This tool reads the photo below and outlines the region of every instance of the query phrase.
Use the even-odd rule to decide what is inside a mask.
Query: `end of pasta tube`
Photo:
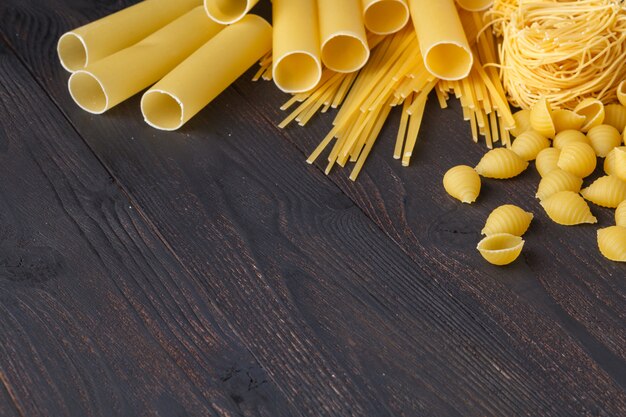
[[[468,11],[476,12],[477,11],[481,11],[485,10],[493,5],[494,0],[456,0],[457,4],[462,8]]]
[[[93,74],[87,71],[82,70],[78,70],[71,75],[68,83],[70,95],[79,107],[88,112],[95,114],[103,114],[109,107],[109,98],[101,81]]]
[[[143,95],[141,101],[141,109],[145,122],[156,129],[171,131],[176,130],[182,126],[184,122],[184,106],[181,100],[173,94],[160,90],[150,90]]]
[[[209,17],[221,24],[232,24],[243,18],[258,1],[259,0],[204,0],[204,8]]]
[[[57,44],[57,51],[60,62],[64,69],[70,72],[74,72],[86,67],[88,60],[88,48],[83,38],[79,34],[72,32],[68,32],[62,35]]]
[[[369,58],[370,52],[367,41],[358,36],[348,33],[338,33],[325,41],[321,46],[321,54],[322,60],[327,67],[335,72],[348,73],[356,71],[362,68],[367,62]]]
[[[433,45],[424,52],[424,59],[425,65],[429,72],[439,78],[446,80],[457,80],[462,79],[468,76],[473,64],[473,56],[470,49],[459,43],[451,42],[442,42]]]
[[[397,32],[405,26],[410,17],[409,10],[406,0],[364,0],[363,18],[366,28],[373,33],[380,35],[386,35]]]
[[[273,74],[273,79],[275,83],[283,92],[290,93],[298,93],[308,91],[312,89],[319,83],[322,73],[321,63],[318,57],[306,51],[295,51],[281,57],[274,61]]]

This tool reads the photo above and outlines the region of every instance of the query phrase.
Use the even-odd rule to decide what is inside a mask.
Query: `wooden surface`
[[[72,102],[66,88],[67,77],[55,57],[55,43],[61,33],[133,3],[128,0],[2,0],[0,12],[0,416],[626,416],[626,267],[604,260],[597,252],[594,226],[566,228],[550,223],[532,196],[539,178],[532,169],[511,182],[486,181],[479,202],[469,207],[447,197],[441,186],[442,175],[452,164],[477,162],[485,148],[472,143],[457,103],[444,112],[430,102],[412,166],[404,169],[391,156],[398,113],[393,115],[357,183],[352,183],[343,170],[324,177],[320,166],[309,166],[303,161],[329,127],[330,116],[319,117],[308,127],[275,128],[284,115],[277,108],[286,98],[270,82],[251,83],[247,73],[178,133],[155,131],[142,121],[137,96],[99,117],[84,113]],[[516,203],[536,213],[521,260],[506,268],[488,266],[474,249],[488,211],[503,203]],[[602,227],[611,223],[611,211],[593,207]],[[258,11],[268,16],[267,2]]]

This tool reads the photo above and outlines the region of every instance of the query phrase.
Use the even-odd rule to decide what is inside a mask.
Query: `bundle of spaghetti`
[[[508,16],[502,16],[502,42],[500,54],[503,81],[512,104],[522,108],[529,108],[541,97],[545,97],[552,105],[570,109],[585,98],[594,97],[605,103],[615,102],[617,85],[626,77],[626,6],[620,0],[580,0],[566,2],[544,1],[521,1]]]

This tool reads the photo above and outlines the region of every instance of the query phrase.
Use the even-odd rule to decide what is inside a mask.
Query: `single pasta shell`
[[[515,121],[515,125],[511,130],[510,128],[510,132],[515,138],[531,128],[530,119],[530,109],[522,109],[513,114],[513,117]]]
[[[536,196],[539,200],[544,200],[556,193],[562,191],[566,191],[579,192],[583,184],[583,180],[575,175],[558,168],[548,173],[545,177],[543,177],[539,183]]]
[[[602,124],[604,119],[605,113],[603,104],[600,100],[592,98],[586,98],[579,103],[574,109],[575,113],[585,116],[585,121],[579,130],[586,132],[593,127]]]
[[[477,248],[478,250],[485,260],[492,264],[500,266],[510,264],[518,258],[524,245],[524,241],[521,237],[506,233],[499,233],[485,237],[478,243]]]
[[[541,201],[540,203],[550,218],[558,224],[565,225],[574,225],[586,223],[593,224],[597,223],[597,219],[593,216],[587,203],[580,195],[572,191],[560,191]]]
[[[545,137],[552,138],[555,136],[556,132],[555,126],[551,116],[552,111],[550,105],[544,96],[534,104],[530,110],[530,119],[531,127]]]
[[[566,145],[570,143],[578,142],[582,142],[591,145],[590,141],[585,134],[577,130],[572,130],[570,129],[559,132],[555,137],[552,145],[554,148],[561,149]]]
[[[590,129],[587,133],[587,137],[591,143],[591,145],[598,157],[606,157],[610,151],[621,144],[622,137],[618,130],[613,126],[606,124],[601,124]]]
[[[623,132],[626,127],[626,106],[619,104],[610,104],[605,106],[605,115],[604,119],[603,124],[607,124],[612,126],[616,128],[619,132]]]
[[[597,160],[595,152],[591,146],[585,143],[580,142],[576,142],[565,145],[561,150],[561,153],[557,164],[559,168],[569,172],[579,177],[584,178],[591,174],[595,169],[597,162]]]
[[[552,118],[555,126],[555,130],[557,134],[562,131],[567,130],[580,130],[585,120],[585,116],[576,113],[570,110],[561,109],[557,109],[552,112]]]
[[[625,200],[620,203],[616,209],[615,214],[615,219],[616,225],[626,227],[626,200]]]
[[[522,236],[528,229],[533,218],[533,214],[525,211],[521,208],[514,205],[507,204],[498,207],[491,212],[487,219],[484,227],[481,232],[482,234],[487,236],[500,233],[506,233],[517,236]]]
[[[524,160],[514,152],[512,150],[505,148],[497,148],[491,150],[485,154],[479,162],[475,169],[481,176],[489,178],[504,179],[515,177],[524,171],[528,166],[528,162]]]
[[[622,80],[619,84],[616,91],[619,102],[624,106],[626,106],[626,80]]]
[[[550,172],[555,169],[559,169],[557,165],[560,154],[560,150],[555,148],[546,148],[539,152],[535,161],[535,165],[537,170],[542,177],[546,176]]]
[[[598,178],[590,186],[585,188],[580,191],[581,195],[586,199],[600,206],[611,208],[616,208],[622,201],[626,200],[626,183],[618,178],[610,175],[609,175]]]
[[[534,130],[528,130],[520,135],[514,140],[510,149],[517,154],[523,159],[527,161],[534,160],[540,151],[549,147],[551,142],[546,137]]]
[[[622,226],[612,226],[603,229],[599,229],[597,233],[597,240],[599,249],[603,256],[610,260],[620,262],[626,262],[626,227]]]
[[[604,164],[604,170],[607,175],[613,175],[625,181],[626,181],[626,146],[623,146],[615,148],[609,153],[605,159]]]
[[[444,188],[448,194],[464,203],[473,203],[477,198],[480,192],[481,186],[481,182],[480,177],[474,169],[465,165],[459,165],[448,170],[444,176],[443,181]]]

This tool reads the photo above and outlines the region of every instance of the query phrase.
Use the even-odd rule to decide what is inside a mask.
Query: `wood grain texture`
[[[622,280],[578,275],[581,267],[560,268],[558,263],[572,263],[574,243],[542,241],[548,224],[540,219],[529,236],[537,239],[525,261],[505,270],[487,267],[472,251],[487,212],[500,201],[528,202],[519,190],[531,190],[528,176],[507,184],[489,183],[482,198],[494,204],[460,208],[441,191],[440,176],[460,155],[477,159],[483,151],[468,142],[459,114],[430,111],[413,168],[401,170],[389,162],[390,144],[380,146],[357,184],[352,184],[342,172],[326,178],[316,168],[304,165],[301,149],[310,149],[329,121],[326,117],[307,130],[291,129],[281,132],[272,127],[281,115],[272,108],[284,98],[268,83],[253,84],[244,79],[227,91],[180,132],[166,134],[152,130],[142,123],[136,98],[98,118],[77,110],[65,90],[65,78],[52,49],[60,32],[110,12],[129,2],[8,1],[0,6],[0,27],[7,42],[113,176],[114,185],[121,186],[139,220],[145,220],[154,231],[185,272],[176,283],[188,284],[197,304],[213,302],[218,329],[226,322],[231,332],[223,331],[227,347],[240,341],[267,374],[261,389],[269,390],[264,399],[237,397],[239,406],[261,402],[259,414],[286,410],[285,415],[515,416],[519,415],[614,416],[626,413],[623,377],[624,359],[620,352],[624,318]],[[67,414],[54,394],[65,390],[52,387],[40,403],[56,409],[58,415]],[[621,273],[591,255],[583,271]],[[569,310],[583,306],[599,318],[594,328]],[[221,363],[228,359],[200,346],[204,362]],[[125,384],[113,379],[97,389],[127,392]],[[136,402],[145,401],[140,380],[126,397]],[[23,373],[41,378],[47,367],[29,365]],[[22,374],[4,383],[8,393],[21,386]],[[141,333],[129,342],[140,350],[147,336]],[[574,305],[561,304],[554,291],[564,292]],[[152,300],[148,297],[133,304],[143,312]],[[33,354],[10,352],[0,362]],[[23,402],[29,390],[7,395]],[[23,80],[22,90],[37,89],[32,81]],[[206,391],[206,383],[195,381],[194,390]],[[115,334],[115,328],[104,328],[99,337]],[[159,319],[150,328],[155,333],[164,325]],[[111,327],[121,323],[115,315],[108,320]],[[574,298],[572,287],[586,290]],[[616,329],[616,333],[599,335],[603,329]],[[449,143],[451,153],[437,143]],[[104,258],[119,263],[119,255]],[[94,374],[82,365],[78,372]],[[190,336],[179,334],[180,344]],[[51,144],[64,136],[56,134]]]

